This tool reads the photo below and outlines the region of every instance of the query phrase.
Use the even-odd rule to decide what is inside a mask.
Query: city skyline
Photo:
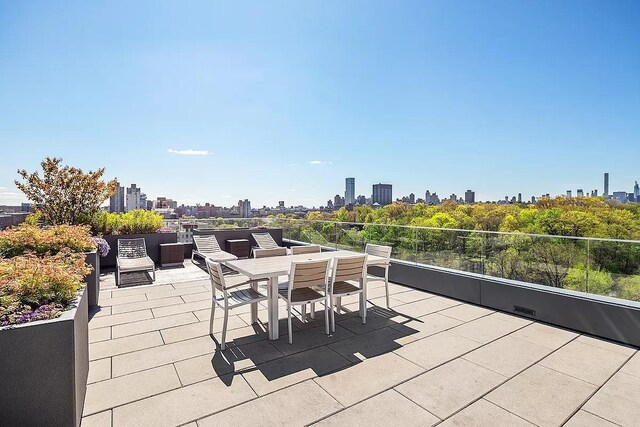
[[[394,195],[422,194],[428,187],[443,197],[473,188],[477,200],[497,200],[509,195],[563,194],[568,189],[600,189],[601,170],[611,171],[611,190],[631,191],[626,183],[639,179],[640,139],[640,58],[636,52],[640,35],[640,3],[566,1],[551,8],[544,3],[499,1],[489,7],[481,3],[460,4],[445,1],[361,4],[349,3],[235,4],[195,1],[188,7],[169,3],[151,9],[140,3],[104,4],[60,2],[2,2],[0,10],[0,204],[18,204],[24,200],[13,184],[18,167],[35,171],[45,156],[63,157],[65,163],[88,170],[106,167],[107,177],[140,184],[148,195],[165,194],[190,204],[209,202],[227,206],[247,197],[256,205],[271,205],[284,198],[288,204],[323,205],[330,195],[343,194],[344,177],[356,177],[363,189],[379,182],[393,183]]]

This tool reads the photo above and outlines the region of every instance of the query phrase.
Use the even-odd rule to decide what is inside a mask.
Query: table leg
[[[251,324],[255,324],[258,320],[258,303],[256,302],[251,304]],[[258,291],[258,285],[257,283],[253,283],[252,282],[251,287],[254,291]]]
[[[279,304],[278,297],[278,276],[269,278],[269,283],[268,285],[270,289],[269,308],[268,312],[269,324],[269,336],[270,340],[277,340],[279,337],[279,319],[278,308]]]

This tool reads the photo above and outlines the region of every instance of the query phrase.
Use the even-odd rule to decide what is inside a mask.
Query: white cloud
[[[308,163],[312,165],[322,165],[326,164],[331,165],[332,161],[313,160],[312,160],[308,162]]]
[[[210,151],[206,150],[200,150],[186,149],[182,150],[168,149],[167,152],[174,154],[184,155],[188,155],[193,156],[193,155],[200,156],[204,156],[213,154]]]

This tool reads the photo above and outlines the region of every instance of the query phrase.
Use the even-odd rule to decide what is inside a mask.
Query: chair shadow
[[[147,271],[137,271],[133,272],[126,272],[120,273],[120,283],[116,284],[118,288],[124,288],[134,286],[153,284],[154,283],[152,275]]]
[[[324,318],[324,310],[317,310],[314,320],[307,317],[308,322],[303,323],[297,316],[292,322],[294,327],[293,344],[289,346],[286,319],[280,319],[280,338],[276,341],[266,341],[268,333],[268,325],[259,321],[252,325],[254,334],[227,342],[227,348],[222,351],[216,338],[212,337],[218,346],[211,359],[211,366],[218,379],[229,387],[237,375],[258,371],[268,382],[311,369],[316,376],[320,377],[346,369],[368,359],[386,354],[402,347],[397,341],[419,332],[405,324],[410,321],[422,321],[383,307],[372,305],[367,312],[367,324],[363,325],[357,311],[346,310],[342,313],[336,315],[336,332],[329,336],[325,335]],[[265,345],[274,347],[280,355],[265,360]],[[247,366],[239,369],[238,365]]]

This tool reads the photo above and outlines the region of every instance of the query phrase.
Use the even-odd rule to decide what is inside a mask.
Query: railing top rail
[[[493,235],[502,235],[524,237],[547,238],[554,238],[574,240],[595,241],[603,242],[624,243],[640,244],[640,240],[617,239],[609,238],[584,237],[557,235],[551,235],[528,233],[521,233],[481,230],[433,227],[408,225],[389,224],[381,223],[367,223],[338,221],[320,220],[289,218],[266,218],[210,218],[197,220],[202,222],[211,221],[231,222],[236,221],[258,221],[265,222],[278,221],[295,222],[322,223],[328,223],[348,225],[367,226],[396,227],[400,228],[417,229],[439,231],[474,233]],[[180,219],[168,221],[182,221]],[[190,219],[185,221],[195,221]]]

